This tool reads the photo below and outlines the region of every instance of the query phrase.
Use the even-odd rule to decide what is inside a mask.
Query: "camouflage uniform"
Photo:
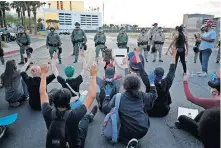
[[[75,55],[75,59],[74,63],[76,63],[78,61],[79,51],[79,50],[83,45],[84,44],[87,42],[87,38],[85,33],[82,29],[78,28],[80,29],[74,29],[72,33],[71,39],[73,44],[73,55]]]
[[[99,56],[100,50],[105,48],[106,37],[103,31],[99,31],[98,34],[97,32],[94,38],[94,40],[96,49],[95,53],[96,51],[96,58]]]
[[[59,64],[61,64],[61,56],[59,52],[59,48],[61,48],[61,42],[60,38],[58,34],[52,31],[48,34],[46,41],[46,45],[49,49],[50,58],[52,59],[54,51],[55,52],[57,52],[59,61]]]
[[[138,39],[138,43],[140,54],[142,54],[147,62],[148,59],[148,53],[149,51],[147,49],[149,38],[146,32],[145,33],[145,29],[140,30],[142,31],[138,37],[137,41]],[[143,54],[144,51],[144,56]]]
[[[123,48],[128,50],[129,53],[129,49],[127,45],[128,41],[128,36],[124,30],[123,29],[125,28],[121,28],[121,30],[117,37],[117,42],[118,48]]]
[[[20,46],[20,50],[21,62],[18,64],[24,64],[24,59],[25,61],[24,55],[25,57],[26,49],[29,47],[30,43],[30,39],[29,35],[28,35],[24,32],[20,32],[17,34],[16,41],[19,46]],[[30,57],[30,53],[27,53],[27,56]]]
[[[157,51],[159,52],[159,62],[163,62],[162,57],[161,59],[162,54],[162,50],[165,39],[165,35],[163,33],[162,27],[161,29],[160,26],[154,35],[153,38],[153,46],[154,46],[156,50],[153,54],[154,54],[154,58],[153,62],[154,62],[156,61]]]

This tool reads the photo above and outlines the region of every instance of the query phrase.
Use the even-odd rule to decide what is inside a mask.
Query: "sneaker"
[[[6,127],[4,126],[0,126],[0,139],[4,136],[6,129]]]
[[[156,62],[155,58],[152,62]]]
[[[164,61],[160,59],[159,62],[163,62]]]
[[[128,144],[126,148],[137,148],[138,146],[138,140],[134,138],[132,139],[128,142]]]
[[[203,72],[197,76],[202,77],[206,77],[207,75],[207,73],[205,72]]]
[[[96,104],[92,109],[89,115],[90,117],[90,122],[92,122],[95,115],[96,115],[98,107],[97,106]]]
[[[197,74],[201,74],[203,72],[201,71],[199,72],[197,72]]]
[[[15,102],[14,103],[10,103],[8,104],[13,107],[17,107],[21,104],[19,102]]]
[[[22,65],[26,63],[23,62],[19,62],[21,63],[18,63],[18,65]]]

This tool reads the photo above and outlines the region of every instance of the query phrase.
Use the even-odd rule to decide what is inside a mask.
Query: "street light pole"
[[[103,26],[104,24],[104,0],[103,2]]]

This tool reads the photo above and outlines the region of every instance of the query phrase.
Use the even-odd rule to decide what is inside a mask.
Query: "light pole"
[[[103,2],[103,26],[104,24],[104,0]]]

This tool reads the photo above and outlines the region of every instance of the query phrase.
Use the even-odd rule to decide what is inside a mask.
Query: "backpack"
[[[117,95],[117,90],[115,82],[115,80],[110,81],[106,81],[105,79],[104,85],[101,87],[99,96],[100,100],[100,103],[102,106],[103,102],[103,101],[106,95],[105,91],[109,89],[110,89],[111,93],[110,94],[110,98],[112,98],[116,93]]]
[[[109,140],[113,143],[117,143],[120,129],[121,125],[119,115],[119,107],[120,103],[121,95],[119,92],[116,96],[115,103],[115,107],[112,108],[110,112],[111,113],[108,113],[105,117],[103,124],[102,131],[103,136]]]
[[[56,115],[56,111],[55,109],[51,111],[52,117],[52,121],[50,126],[48,130],[46,144],[46,148],[69,148],[69,146],[67,140],[67,135],[66,131],[68,131],[66,126],[66,122],[71,112],[71,110],[66,110],[63,116],[58,116]]]

